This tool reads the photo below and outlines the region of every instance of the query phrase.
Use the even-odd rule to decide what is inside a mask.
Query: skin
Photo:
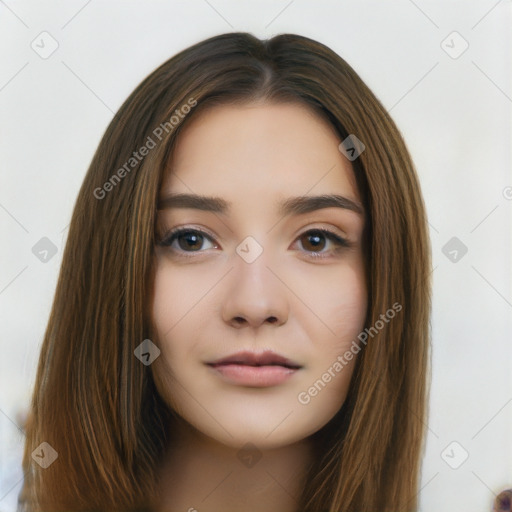
[[[169,246],[155,246],[155,279],[151,307],[153,327],[152,339],[162,353],[150,366],[160,395],[181,418],[172,425],[173,439],[162,475],[163,503],[161,510],[224,512],[239,510],[294,512],[313,454],[309,437],[327,424],[344,403],[357,355],[305,405],[297,397],[311,387],[351,345],[363,328],[367,307],[367,295],[362,244],[365,214],[338,207],[321,208],[306,214],[283,216],[276,205],[287,197],[338,194],[362,205],[350,162],[338,149],[341,140],[329,123],[300,104],[253,103],[242,106],[217,106],[198,114],[182,131],[161,188],[160,199],[172,192],[217,196],[232,204],[226,215],[187,207],[158,210],[157,240],[164,238],[171,228],[182,227],[205,231],[204,238],[188,239],[182,235]],[[242,350],[258,352],[271,349],[303,366],[283,383],[269,387],[248,387],[227,382],[206,363]],[[263,252],[250,264],[235,250],[248,235],[257,241]],[[341,247],[324,235],[316,238],[308,231],[322,227],[348,240],[350,247]],[[245,443],[253,443],[260,458],[251,468],[241,461]],[[248,254],[256,254],[252,244]]]

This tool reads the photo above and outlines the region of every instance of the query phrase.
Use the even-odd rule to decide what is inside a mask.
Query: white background
[[[219,0],[159,1],[77,1],[47,2],[0,0],[0,223],[1,229],[0,262],[0,512],[14,511],[23,473],[20,466],[24,432],[17,428],[29,399],[42,338],[50,310],[73,205],[90,160],[113,114],[139,82],[165,60],[193,43],[223,32],[248,31],[263,39],[286,31],[317,39],[341,55],[356,70],[390,112],[404,136],[417,167],[428,211],[433,252],[434,297],[432,323],[433,373],[428,436],[422,473],[421,512],[490,511],[495,494],[512,485],[512,335],[511,230],[512,188],[510,140],[512,103],[511,51],[512,3],[504,0],[454,1],[401,0],[385,1],[249,1]],[[31,43],[42,45],[40,33],[46,30],[58,43],[58,49],[45,60],[31,48]],[[32,247],[45,236],[57,247],[56,255],[43,264],[33,253]],[[454,263],[441,250],[455,236],[469,249]]]

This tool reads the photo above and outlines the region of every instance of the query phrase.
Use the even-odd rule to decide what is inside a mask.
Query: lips
[[[302,368],[298,363],[273,352],[267,351],[260,354],[246,351],[236,353],[227,357],[210,362],[205,364],[211,367],[213,372],[225,382],[239,386],[252,387],[269,387],[276,386],[285,382]]]
[[[246,352],[239,352],[224,358],[208,363],[207,364],[211,366],[227,365],[232,364],[251,366],[280,366],[292,369],[300,369],[301,365],[276,353],[269,351],[264,352],[259,354],[245,351]]]

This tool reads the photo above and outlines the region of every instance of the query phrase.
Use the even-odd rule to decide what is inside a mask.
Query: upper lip
[[[299,364],[294,361],[284,357],[271,351],[267,351],[260,353],[246,351],[242,351],[207,363],[209,365],[238,364],[254,366],[273,365],[277,365],[295,369],[302,368]]]

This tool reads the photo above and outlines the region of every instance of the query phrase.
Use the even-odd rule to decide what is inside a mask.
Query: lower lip
[[[237,364],[220,364],[218,365],[210,365],[213,370],[219,374],[227,381],[236,385],[254,387],[269,387],[281,384],[287,380],[299,370],[276,365],[262,366],[253,366]]]

